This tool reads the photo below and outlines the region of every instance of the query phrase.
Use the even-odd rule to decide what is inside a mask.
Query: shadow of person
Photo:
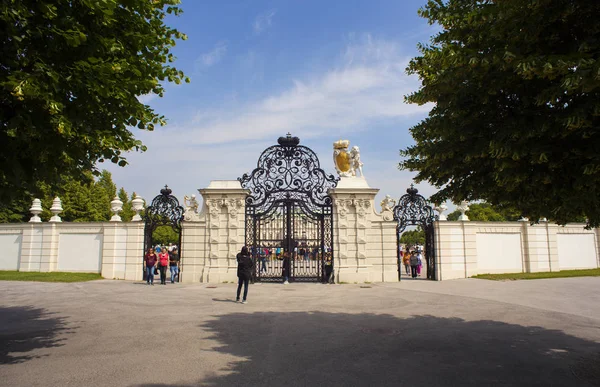
[[[302,386],[313,385],[336,386],[474,386],[500,385],[521,386],[587,386],[598,385],[592,360],[600,353],[600,344],[566,334],[562,331],[487,320],[473,321],[424,315],[401,318],[389,315],[312,312],[258,312],[254,313],[236,313],[217,316],[200,327],[211,332],[218,346],[212,350],[237,357],[238,361],[229,362],[225,368],[206,374],[193,385],[210,386]],[[167,386],[164,384],[146,384],[143,386]],[[586,360],[588,367],[579,367]]]
[[[66,328],[65,317],[53,317],[54,313],[49,313],[45,309],[26,306],[21,306],[17,307],[0,307],[0,364],[15,364],[24,362],[41,356],[35,355],[20,355],[40,348],[58,347],[63,345],[64,338],[57,338],[59,333],[67,333],[71,332],[73,328]]]

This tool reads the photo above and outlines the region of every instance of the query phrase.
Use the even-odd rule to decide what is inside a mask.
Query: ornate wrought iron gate
[[[436,269],[434,229],[434,221],[437,220],[432,208],[427,201],[422,195],[418,194],[418,190],[411,183],[411,187],[407,189],[407,193],[400,198],[397,205],[394,208],[394,220],[398,221],[397,228],[397,246],[398,272],[398,279],[401,280],[402,266],[402,262],[400,254],[400,239],[407,226],[414,225],[420,226],[425,233],[425,241],[424,254],[427,270],[427,279],[436,280]]]
[[[184,211],[183,207],[179,205],[178,199],[170,193],[173,191],[166,185],[152,201],[151,205],[146,208],[143,218],[145,223],[144,234],[144,255],[149,248],[154,247],[155,243],[163,241],[154,241],[152,236],[157,227],[166,225],[171,226],[173,230],[179,234],[179,239],[177,244],[180,256],[182,256],[181,236],[181,223],[184,217],[183,215]],[[180,280],[181,278],[182,262],[180,260]]]
[[[246,199],[245,230],[245,241],[251,252],[255,263],[254,280],[259,281],[281,281],[284,255],[290,254],[290,281],[323,281],[325,277],[325,265],[329,260],[333,266],[333,229],[332,200],[327,191],[336,187],[338,179],[332,175],[328,175],[322,170],[317,156],[310,148],[299,145],[299,138],[289,135],[278,138],[278,144],[267,148],[260,156],[256,168],[249,174],[244,174],[239,180],[243,188],[247,189],[251,192]]]

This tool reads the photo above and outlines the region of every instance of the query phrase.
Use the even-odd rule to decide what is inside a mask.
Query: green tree
[[[113,182],[111,173],[105,170],[103,170],[97,181],[93,186],[92,195],[92,211],[95,213],[100,214],[101,220],[107,221],[111,218],[112,214],[110,210],[110,203],[117,195],[117,188],[115,183]]]
[[[401,168],[417,172],[416,181],[426,181],[441,189],[431,198],[434,203],[450,198],[455,202],[479,200],[519,209],[530,219],[546,217],[562,224],[585,215],[589,220],[589,226],[600,226],[600,47],[600,1],[545,0],[530,1],[516,0],[430,0],[418,13],[423,17],[440,25],[442,31],[432,37],[428,45],[418,45],[421,55],[411,60],[406,72],[418,75],[422,82],[420,89],[406,97],[406,102],[419,104],[434,103],[429,117],[410,129],[416,144],[402,151]]]
[[[123,187],[121,187],[117,195],[122,202],[123,202],[123,206],[122,211],[119,215],[121,216],[122,221],[127,222],[131,221],[135,211],[132,210],[132,205],[131,201],[135,198],[133,193],[130,200],[127,193]]]
[[[152,235],[153,240],[153,244],[161,244],[168,245],[169,243],[178,244],[179,242],[179,234],[169,225],[164,225],[162,226],[158,226],[155,230]]]
[[[469,210],[465,212],[471,221],[493,221],[497,222],[508,221],[517,221],[520,217],[519,212],[511,209],[501,208],[484,202],[482,203],[475,203],[469,204]],[[447,219],[450,221],[457,221],[460,215],[460,210],[456,210],[448,215]]]
[[[415,245],[417,244],[421,245],[425,244],[425,234],[423,230],[419,226],[419,228],[415,230],[411,230],[403,232],[400,239],[400,243],[411,245]]]
[[[10,198],[22,197],[24,193],[36,194],[38,182],[48,183],[52,189],[58,188],[63,177],[70,176],[76,179],[85,179],[87,170],[99,175],[96,163],[108,160],[121,166],[128,164],[123,152],[133,150],[144,151],[145,147],[134,135],[131,128],[150,130],[165,123],[165,118],[139,100],[139,96],[152,93],[163,97],[165,82],[189,81],[183,73],[170,65],[174,58],[170,51],[178,39],[185,39],[185,35],[163,23],[166,14],[180,15],[179,0],[76,0],[6,0],[0,3],[0,143],[6,151],[0,152],[0,203]]]
[[[96,181],[89,171],[85,179],[79,180],[72,177],[63,177],[61,185],[55,189],[44,183],[38,183],[36,197],[41,199],[44,210],[40,216],[46,222],[52,215],[49,210],[55,197],[60,197],[63,210],[60,216],[64,222],[89,222],[108,221],[112,215],[110,209],[110,203],[115,196],[116,186],[112,179],[112,175],[106,171],[102,171],[101,175]],[[0,204],[0,223],[15,222],[26,222],[30,219],[29,209],[31,205],[32,197],[22,197],[17,199],[13,199],[4,204]],[[130,217],[126,221],[131,219],[128,210],[132,213],[130,201],[127,208],[124,204],[125,215]],[[122,187],[121,191],[125,192]]]
[[[23,198],[19,198],[17,199],[13,199],[6,202],[0,202],[0,223],[15,223],[26,222],[30,219],[29,210],[32,203]]]

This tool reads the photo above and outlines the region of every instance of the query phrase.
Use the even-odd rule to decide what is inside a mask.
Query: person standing
[[[176,278],[177,278],[178,281],[179,271],[179,264],[180,258],[179,253],[177,247],[174,247],[172,251],[169,254],[169,267],[171,275],[171,283],[174,283]]]
[[[286,251],[283,253],[282,274],[283,280],[283,284],[285,285],[289,284],[288,279],[289,281],[290,273],[291,266],[290,253]]]
[[[420,276],[422,268],[422,250],[418,249],[416,254],[418,261],[417,272],[418,276]]]
[[[418,260],[417,256],[415,252],[412,252],[410,256],[410,261],[411,271],[412,277],[413,279],[417,277]]]
[[[248,287],[249,281],[252,275],[253,262],[248,252],[248,249],[245,245],[237,255],[238,269],[237,267],[238,285],[236,298],[236,302],[240,302],[240,296],[242,285],[244,285],[244,291],[243,295],[242,304],[246,304],[247,302]]]
[[[153,285],[155,266],[157,262],[157,257],[153,248],[149,247],[145,255],[144,259],[146,272],[146,276],[147,284],[149,285]]]
[[[325,269],[325,283],[330,284],[331,282],[331,277],[333,270],[333,263],[332,259],[331,254],[328,253],[326,256],[326,259],[324,263]]]
[[[169,263],[169,255],[166,247],[163,247],[158,255],[159,264],[158,264],[160,275],[161,284],[166,286],[166,269]]]

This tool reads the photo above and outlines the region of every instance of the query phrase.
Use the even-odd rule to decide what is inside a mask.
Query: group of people
[[[400,258],[404,265],[406,274],[411,276],[412,278],[416,278],[421,275],[422,266],[423,252],[422,247],[418,246],[412,250],[409,246],[406,250],[400,249]]]
[[[255,248],[252,248],[252,254],[260,256],[261,260],[265,260],[269,259],[273,260],[278,259],[282,259],[284,253],[283,248],[279,247],[259,247]],[[311,259],[318,259],[319,255],[319,247],[311,247],[304,244],[299,246],[294,247],[293,252],[292,259],[303,259],[307,261]],[[326,246],[325,251],[327,253],[329,249]]]
[[[179,270],[180,258],[177,246],[171,246],[167,247],[163,246],[156,246],[155,248],[149,247],[144,257],[145,268],[147,284],[150,285],[154,285],[154,276],[157,269],[160,274],[160,280],[162,285],[166,285],[166,273],[167,267],[169,267],[171,276],[171,283],[175,283],[179,276]]]
[[[241,294],[242,286],[244,287],[243,297],[241,301],[245,305],[247,302],[248,286],[253,274],[254,262],[248,248],[245,245],[237,255],[238,269],[237,268],[238,284],[236,298],[236,302],[240,302],[240,298]],[[288,285],[291,274],[291,260],[289,252],[282,252],[282,274],[283,284]],[[325,257],[324,266],[325,281],[329,284],[330,283],[333,270],[333,261],[330,253],[326,253]]]

